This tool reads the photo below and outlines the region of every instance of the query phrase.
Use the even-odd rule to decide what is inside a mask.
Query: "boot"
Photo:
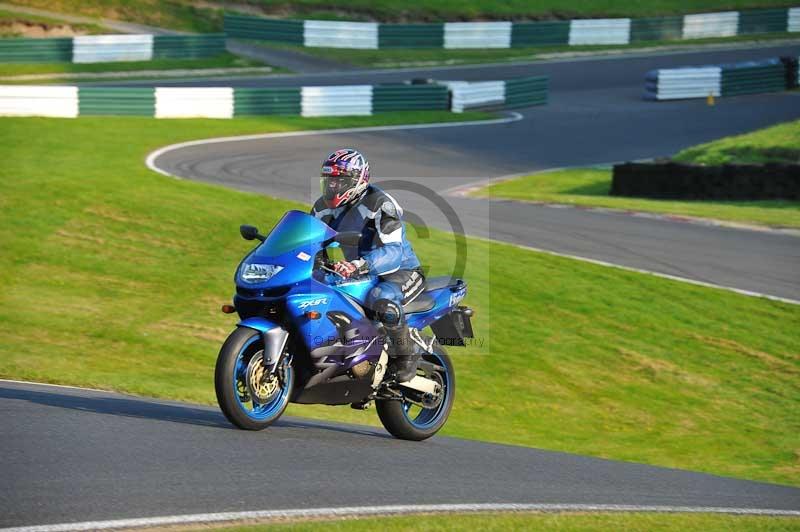
[[[390,327],[386,326],[387,335],[389,342],[389,351],[390,361],[389,370],[393,374],[395,382],[405,382],[411,379],[416,375],[417,363],[420,357],[410,337],[408,326],[404,323],[399,325]]]

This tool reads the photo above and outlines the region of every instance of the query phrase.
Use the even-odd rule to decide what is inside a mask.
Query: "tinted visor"
[[[346,165],[342,163],[330,162],[326,162],[322,168],[320,183],[322,196],[325,201],[331,201],[349,189],[355,187],[358,181],[358,172],[346,170]]]

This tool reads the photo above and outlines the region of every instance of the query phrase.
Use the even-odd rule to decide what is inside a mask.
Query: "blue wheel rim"
[[[421,409],[415,416],[410,412],[412,404],[404,401],[402,404],[403,413],[407,420],[415,427],[419,429],[428,429],[439,423],[443,417],[450,399],[450,387],[451,381],[447,366],[441,356],[435,353],[431,356],[435,359],[435,363],[446,370],[442,372],[437,372],[442,379],[444,396],[439,404],[435,408],[427,409]],[[427,354],[425,358],[430,358]]]
[[[263,404],[255,402],[252,397],[247,403],[243,402],[238,390],[240,382],[246,383],[248,362],[258,351],[253,344],[261,340],[258,335],[253,335],[241,348],[237,356],[232,377],[234,394],[236,398],[237,404],[241,411],[251,419],[258,421],[267,421],[276,417],[281,413],[289,397],[290,385],[293,381],[293,370],[291,365],[287,365],[285,371],[285,378],[279,392],[269,401]]]

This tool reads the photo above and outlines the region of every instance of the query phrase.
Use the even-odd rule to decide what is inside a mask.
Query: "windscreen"
[[[310,243],[321,242],[334,236],[335,232],[323,222],[304,212],[294,210],[288,212],[282,217],[269,234],[266,239],[256,250],[255,256],[263,257],[278,256]]]

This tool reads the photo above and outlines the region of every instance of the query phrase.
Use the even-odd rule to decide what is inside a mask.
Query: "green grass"
[[[703,514],[660,514],[632,513],[576,514],[563,513],[547,514],[518,513],[514,514],[471,514],[382,517],[363,519],[326,520],[289,523],[278,522],[267,525],[247,525],[214,529],[220,532],[260,532],[270,530],[298,532],[335,531],[371,532],[375,530],[398,531],[446,531],[480,530],[486,532],[505,532],[511,530],[603,531],[614,530],[639,531],[714,531],[727,532],[731,530],[779,531],[800,530],[800,519],[788,517],[742,516]]]
[[[701,164],[714,165],[730,163],[737,163],[760,164],[773,162],[780,163],[800,163],[800,120],[796,120],[744,134],[727,137],[685,149],[672,158],[677,161]]]
[[[155,59],[147,61],[133,61],[90,63],[0,63],[0,76],[11,76],[37,74],[64,73],[73,74],[78,73],[127,72],[149,70],[198,69],[266,66],[261,62],[225,52],[217,56],[199,59]]]
[[[0,9],[0,37],[25,37],[23,33],[10,29],[10,24],[17,22],[25,24],[42,26],[46,27],[59,26],[67,26],[79,34],[89,34],[110,33],[106,29],[98,25],[92,24],[72,23],[56,18],[46,17],[26,14],[22,14],[6,10]]]
[[[800,481],[800,335],[800,307],[535,253],[504,244],[469,239],[466,277],[471,282],[468,303],[476,309],[475,332],[485,344],[453,349],[460,391],[444,434],[624,459],[798,485]],[[7,118],[0,120],[0,243],[0,376],[113,389],[144,395],[214,403],[211,377],[217,350],[236,321],[218,310],[232,295],[231,271],[251,245],[238,237],[237,226],[248,221],[267,229],[293,203],[154,174],[142,165],[147,152],[168,143],[222,135],[340,126],[343,119],[262,118],[230,121],[109,118],[66,119]],[[434,231],[427,239],[411,230],[416,249],[433,274],[445,272],[452,259],[451,236]],[[377,424],[376,415],[339,407],[290,405],[289,414]],[[348,126],[439,118],[437,114],[396,115],[348,119]]]
[[[535,2],[527,0],[421,0],[400,5],[394,0],[243,0],[241,4],[249,4],[250,9],[267,16],[289,18],[310,18],[360,20],[375,20],[387,22],[427,22],[431,21],[563,19],[578,17],[636,17],[672,15],[696,12],[795,5],[791,1],[775,0],[655,0],[647,2],[629,2],[621,0],[573,0],[566,2],[555,0],[542,0]],[[206,2],[200,7],[188,0],[11,0],[12,3],[67,13],[129,21],[181,30],[201,32],[219,31],[222,27],[222,8],[226,3],[220,0]]]
[[[747,201],[683,201],[643,199],[609,196],[612,174],[611,169],[597,168],[576,168],[539,173],[496,183],[474,192],[473,195],[528,201],[603,207],[725,220],[735,222],[761,224],[775,226],[800,227],[800,202],[777,200]],[[674,160],[703,164],[786,162],[797,162],[800,158],[800,121],[794,121],[741,135],[728,137],[686,149],[675,156]]]
[[[495,49],[451,49],[437,48],[358,50],[348,50],[344,58],[341,49],[331,48],[305,47],[251,40],[249,43],[266,47],[298,51],[333,61],[342,61],[362,67],[385,68],[491,63],[517,61],[529,61],[551,58],[555,54],[595,52],[607,52],[621,50],[646,50],[658,47],[690,47],[702,44],[729,43],[774,40],[784,40],[792,37],[789,33],[748,35],[726,38],[716,38],[676,41],[662,41],[640,42],[629,45],[572,46],[565,45]]]
[[[628,2],[621,0],[539,0],[535,2],[528,0],[420,0],[399,5],[395,0],[248,0],[250,4],[260,6],[267,12],[273,12],[302,18],[312,14],[318,17],[327,15],[331,18],[342,18],[386,21],[391,22],[420,21],[451,21],[466,20],[559,18],[616,16],[627,17],[669,15],[697,12],[772,6],[792,6],[792,2],[770,0],[653,0],[646,2]]]
[[[130,22],[191,32],[205,33],[222,31],[222,2],[219,3],[220,9],[197,7],[191,1],[175,0],[10,0],[8,3],[68,14]]]

